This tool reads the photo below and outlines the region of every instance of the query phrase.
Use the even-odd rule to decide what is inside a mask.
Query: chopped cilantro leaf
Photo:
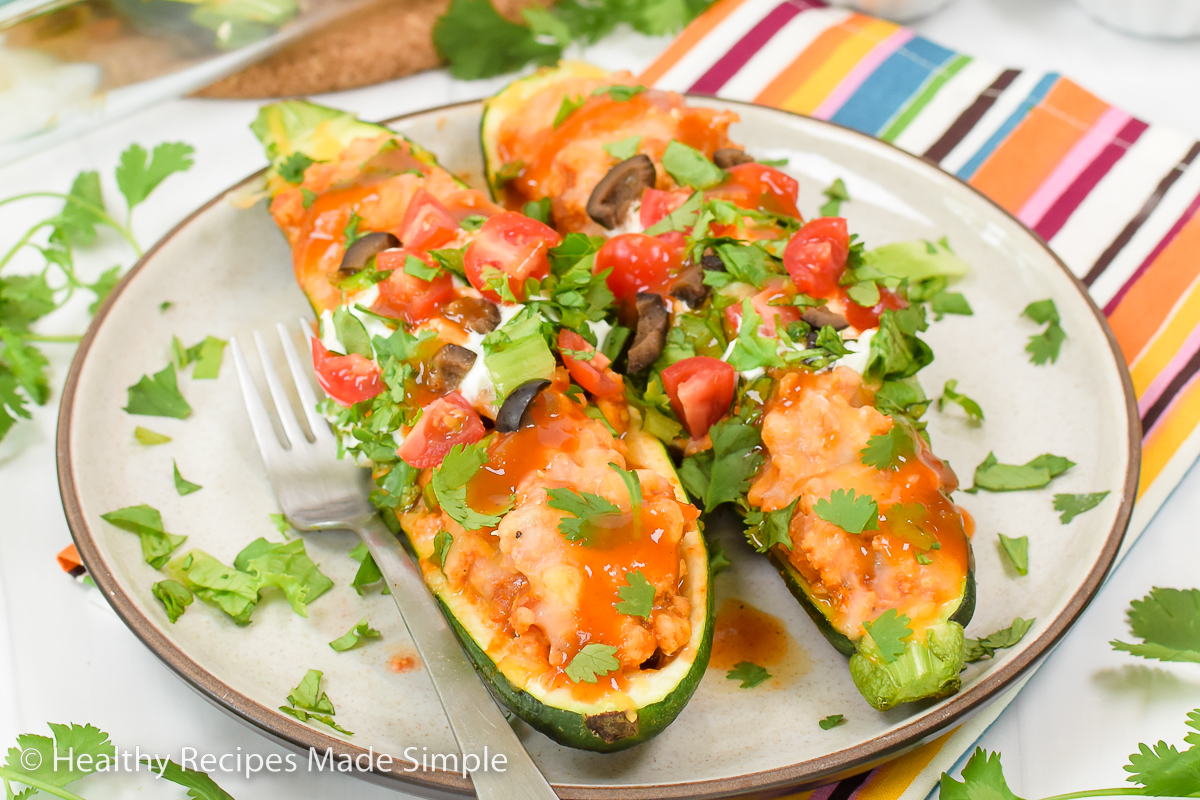
[[[200,490],[202,486],[188,481],[182,477],[178,468],[177,464],[173,461],[174,469],[174,481],[177,491],[180,496],[184,496]]]
[[[1055,494],[1053,503],[1054,509],[1060,512],[1060,520],[1062,524],[1068,524],[1077,516],[1097,506],[1110,492],[1105,490],[1104,492],[1084,494]]]
[[[790,533],[790,525],[800,498],[796,497],[788,506],[769,512],[756,511],[745,516],[747,527],[745,533],[748,541],[759,552],[766,552],[773,546],[778,545],[792,550],[794,546]]]
[[[908,627],[910,620],[905,614],[900,614],[894,609],[889,609],[872,622],[863,622],[862,625],[878,650],[883,661],[889,664],[894,662],[905,650],[904,641],[910,638],[914,630]]]
[[[346,307],[342,306],[334,311],[332,317],[333,325],[337,336],[345,350],[346,355],[357,353],[370,360],[375,356],[370,337],[363,322]]]
[[[295,151],[277,166],[277,172],[283,180],[292,185],[298,185],[303,182],[306,170],[316,161],[300,151]]]
[[[188,349],[187,353],[190,361],[196,363],[192,373],[192,378],[198,380],[216,379],[219,375],[223,360],[223,353],[228,342],[208,335],[202,342]]]
[[[604,94],[608,94],[615,102],[627,102],[634,96],[646,90],[646,86],[638,85],[631,86],[618,84],[598,88],[592,92],[592,96],[598,96]]]
[[[383,576],[376,563],[363,542],[359,542],[350,552],[350,557],[359,562],[360,566],[351,584],[357,593],[361,596],[365,595],[366,588],[383,580]],[[382,594],[390,594],[389,589],[385,584]]]
[[[832,714],[818,721],[819,727],[823,730],[830,730],[847,722],[842,714]]]
[[[556,129],[575,111],[581,107],[586,101],[583,96],[579,95],[574,97],[566,96],[563,97],[553,123],[553,128]]]
[[[170,363],[166,368],[152,376],[144,376],[134,385],[128,388],[128,404],[124,409],[128,414],[151,416],[160,416],[184,419],[192,413],[192,409],[178,389],[175,366]]]
[[[1037,323],[1047,325],[1042,333],[1031,336],[1025,349],[1030,355],[1030,361],[1036,365],[1056,362],[1066,335],[1060,324],[1060,317],[1052,298],[1028,304],[1022,314]]]
[[[436,534],[434,540],[434,547],[433,560],[439,567],[444,570],[449,552],[454,540],[452,535],[447,531],[443,529]]]
[[[302,722],[313,720],[320,722],[345,735],[354,734],[338,725],[333,718],[336,712],[332,703],[320,687],[323,676],[321,671],[310,669],[300,683],[288,696],[289,706],[281,706],[279,710],[292,716]]]
[[[642,505],[643,497],[640,480],[636,470],[627,470],[623,469],[614,463],[610,462],[608,466],[618,473],[624,482],[630,498],[631,508],[634,514],[638,513]]]
[[[558,530],[570,542],[582,541],[586,546],[594,545],[593,538],[596,534],[596,524],[605,518],[621,514],[620,509],[605,498],[588,492],[579,492],[566,488],[552,488],[547,491],[549,499],[547,505],[552,508],[563,511],[572,516],[565,516],[559,521]]]
[[[865,530],[877,530],[879,510],[876,501],[869,495],[855,496],[855,490],[835,489],[829,499],[819,499],[814,506],[814,511],[819,518],[841,528],[849,533],[860,534]]]
[[[930,299],[930,308],[934,313],[936,319],[940,320],[943,316],[948,314],[968,316],[973,316],[973,310],[962,293],[943,291],[936,292]]]
[[[501,516],[479,513],[469,506],[466,499],[466,483],[488,460],[486,440],[470,445],[455,444],[450,450],[434,473],[431,483],[438,502],[444,511],[453,519],[469,531],[493,527],[499,523]]]
[[[307,617],[307,606],[333,587],[333,582],[323,574],[307,554],[303,539],[296,539],[282,543],[274,543],[260,537],[243,549],[234,559],[234,569],[251,576],[257,593],[271,586],[277,588],[283,592],[294,613],[302,617]]]
[[[1185,590],[1155,587],[1141,600],[1133,600],[1127,614],[1132,634],[1143,641],[1137,645],[1116,641],[1109,642],[1113,648],[1139,657],[1169,662],[1189,662],[1200,663],[1200,589]]]
[[[894,420],[891,428],[885,433],[872,436],[868,441],[867,446],[861,450],[861,460],[864,465],[872,466],[881,471],[898,469],[915,455],[915,445],[913,436],[906,426]]]
[[[619,613],[631,616],[637,616],[649,620],[655,597],[655,588],[646,578],[640,570],[625,573],[626,585],[618,588],[618,594],[622,601],[615,603],[615,608]]]
[[[730,567],[732,563],[718,540],[713,539],[707,542],[708,556],[708,560],[711,576],[715,578],[716,576]]]
[[[1044,454],[1022,465],[1001,464],[990,451],[987,457],[976,469],[973,489],[982,489],[995,492],[1044,488],[1054,478],[1074,466],[1074,462],[1060,456]]]
[[[709,432],[713,448],[685,457],[678,474],[688,492],[703,503],[705,511],[711,511],[724,502],[737,501],[745,495],[763,460],[760,450],[762,442],[758,429],[736,418],[729,418],[715,424]]]
[[[982,422],[985,416],[979,404],[967,396],[956,391],[957,381],[952,379],[945,383],[942,396],[937,400],[937,407],[939,411],[943,410],[946,404],[951,403],[956,404],[962,408],[972,422]]]
[[[227,566],[201,550],[192,550],[171,560],[167,566],[168,574],[202,600],[222,610],[238,625],[247,625],[258,601],[258,586],[255,577],[237,569]]]
[[[381,639],[381,633],[370,626],[364,617],[344,635],[329,643],[330,648],[338,652],[344,652],[355,648],[369,639]]]
[[[924,306],[918,304],[897,310],[885,310],[881,316],[878,330],[871,340],[865,376],[868,380],[879,382],[909,378],[933,361],[933,354],[929,346],[915,334],[927,328]]]
[[[843,180],[840,177],[835,179],[831,185],[821,192],[827,198],[827,202],[820,207],[819,212],[823,217],[835,217],[839,216],[840,212],[841,203],[851,199],[849,195]]]
[[[1003,534],[999,534],[1001,549],[1016,572],[1023,576],[1028,574],[1028,536],[1011,538]]]
[[[566,668],[566,676],[575,683],[596,683],[598,676],[605,675],[619,668],[620,662],[616,657],[617,647],[596,643],[586,645],[576,653]]]
[[[642,138],[640,135],[633,135],[625,138],[618,141],[603,145],[603,149],[613,157],[619,161],[624,161],[636,155],[639,146]]]
[[[1025,620],[1017,616],[1009,627],[1000,630],[978,640],[970,638],[965,638],[966,656],[966,663],[972,663],[993,657],[996,650],[1009,648],[1018,643],[1033,625],[1034,619]]]
[[[712,188],[724,180],[727,173],[712,162],[700,151],[673,139],[668,144],[662,156],[662,166],[679,186],[689,186],[698,191]]]
[[[161,516],[158,510],[146,505],[139,505],[123,508],[101,515],[102,519],[117,527],[140,537],[144,560],[154,568],[159,569],[167,562],[172,551],[185,541],[186,537],[169,533],[164,530]]]
[[[763,667],[748,661],[741,661],[728,671],[726,676],[728,680],[741,681],[740,688],[746,689],[756,687],[772,677],[770,673]]]
[[[317,193],[306,188],[301,188],[302,202],[303,209],[309,209],[316,200],[318,196]]]
[[[551,224],[551,198],[541,198],[543,199],[526,202],[523,208],[523,212],[526,216],[548,225]]]
[[[134,433],[135,439],[141,444],[149,446],[172,442],[172,438],[140,426],[136,426]]]
[[[672,231],[685,231],[694,225],[697,219],[700,208],[704,201],[702,192],[694,192],[684,203],[661,220],[648,228],[644,231],[645,235],[655,236]]]

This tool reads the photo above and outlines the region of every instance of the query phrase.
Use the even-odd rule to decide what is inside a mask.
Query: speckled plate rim
[[[944,705],[862,744],[790,766],[722,779],[641,786],[554,785],[560,796],[574,800],[617,800],[761,796],[811,788],[866,770],[924,741],[985,705],[1051,651],[1091,602],[1113,564],[1130,521],[1138,485],[1141,456],[1141,426],[1131,376],[1113,332],[1083,284],[1041,238],[1007,210],[953,174],[898,147],[848,127],[778,109],[698,95],[700,102],[761,109],[835,130],[840,134],[865,141],[867,147],[884,147],[910,161],[917,170],[932,170],[964,186],[1001,216],[1016,224],[1065,274],[1094,315],[1105,336],[1124,391],[1128,434],[1128,459],[1118,512],[1098,557],[1086,577],[1045,631],[993,674],[949,699]],[[80,373],[95,338],[118,297],[165,244],[230,193],[262,177],[263,169],[226,189],[188,215],[150,249],[118,283],[84,334],[66,380],[59,414],[56,449],[60,493],[68,525],[82,559],[99,590],[125,624],[164,663],[206,699],[278,742],[301,750],[332,751],[336,758],[368,756],[368,750],[301,724],[291,718],[255,702],[202,668],[141,612],[108,567],[81,508],[72,465],[71,436],[74,405]],[[438,770],[403,772],[397,767],[353,774],[379,783],[441,797],[473,794],[470,782],[459,775]],[[418,111],[385,120],[380,124],[391,125],[412,118],[481,105],[482,101],[473,100]]]

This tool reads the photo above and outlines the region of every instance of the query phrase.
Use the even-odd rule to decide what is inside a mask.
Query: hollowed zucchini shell
[[[443,573],[428,561],[433,551],[428,543],[420,547],[408,529],[404,530],[410,547],[419,557],[423,575],[472,662],[493,691],[516,715],[555,741],[569,747],[600,752],[617,752],[653,738],[678,716],[698,686],[706,670],[712,644],[714,611],[707,551],[699,526],[693,522],[682,538],[686,571],[684,593],[691,603],[691,637],[687,645],[661,670],[645,671],[635,678],[628,694],[636,705],[629,709],[608,700],[593,704],[577,701],[566,688],[547,691],[493,660],[487,653],[493,630],[471,601],[452,591]],[[665,451],[657,439],[635,432],[626,435],[630,467],[650,469],[670,478],[681,501],[687,498]]]

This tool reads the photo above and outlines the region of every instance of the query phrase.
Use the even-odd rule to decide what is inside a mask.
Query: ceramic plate
[[[960,413],[927,413],[932,442],[966,482],[991,449],[1005,463],[1021,463],[1048,451],[1078,462],[1048,490],[955,496],[974,518],[979,607],[967,633],[978,637],[1008,625],[1016,615],[1038,621],[1018,646],[968,667],[957,696],[878,714],[858,696],[842,657],[828,646],[765,560],[750,552],[735,529],[716,530],[735,565],[716,579],[717,604],[734,597],[774,615],[786,631],[787,655],[769,667],[775,678],[750,691],[711,668],[680,718],[657,739],[617,755],[567,750],[518,723],[521,739],[562,796],[578,798],[703,797],[813,785],[855,772],[919,744],[995,697],[1053,645],[1085,608],[1114,559],[1130,514],[1137,480],[1139,428],[1130,380],[1110,332],[1081,286],[1041,241],[1005,212],[957,179],[887,144],[830,124],[757,106],[696,99],[733,108],[742,118],[730,134],[760,158],[788,158],[787,171],[801,181],[801,208],[814,214],[822,188],[841,176],[853,198],[842,210],[867,244],[944,236],[974,271],[960,286],[976,313],[935,322],[926,335],[937,357],[920,378],[934,398],[948,378],[983,405],[987,422],[971,428]],[[100,520],[104,512],[144,502],[159,509],[168,529],[227,563],[254,537],[276,535],[268,515],[277,510],[228,362],[216,381],[179,380],[195,413],[185,421],[126,415],[126,387],[165,366],[173,334],[189,345],[210,334],[249,342],[251,332],[312,315],[293,279],[289,250],[262,204],[242,211],[223,198],[214,199],[178,226],[132,270],[97,317],[74,362],[62,406],[58,445],[61,490],[74,538],[95,581],[125,622],[161,659],[207,697],[283,743],[342,754],[388,753],[395,757],[454,752],[454,742],[425,671],[394,669],[414,652],[389,597],[354,593],[351,533],[316,534],[306,539],[308,551],[337,585],[300,618],[281,597],[261,602],[251,625],[240,629],[214,609],[197,602],[172,626],[150,589],[162,576],[143,562],[137,538]],[[434,151],[448,168],[480,186],[479,103],[469,103],[403,117],[391,125]],[[320,669],[348,738],[300,723],[276,710],[308,668]],[[1027,303],[1049,297],[1055,300],[1068,336],[1057,364],[1035,367],[1022,348],[1039,327],[1020,315]],[[372,777],[424,793],[469,792],[469,783],[446,771],[418,770],[403,760]],[[1112,492],[1098,507],[1063,526],[1052,508],[1052,493]],[[999,533],[1028,537],[1031,566],[1026,578],[1008,574],[997,545]],[[367,615],[383,640],[341,655],[327,645]],[[131,434],[141,424],[174,438],[169,445],[145,448]],[[203,491],[179,498],[172,483],[172,459]],[[829,714],[844,714],[847,724],[825,732],[816,722]]]

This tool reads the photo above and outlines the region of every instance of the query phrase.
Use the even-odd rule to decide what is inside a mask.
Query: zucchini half
[[[425,581],[434,594],[476,668],[500,699],[520,718],[561,745],[598,752],[616,752],[647,741],[661,732],[677,717],[696,690],[706,670],[711,649],[715,615],[707,550],[699,525],[693,522],[681,540],[686,568],[683,593],[691,603],[691,639],[662,670],[644,671],[634,679],[627,695],[634,703],[632,709],[611,697],[592,703],[577,700],[568,688],[546,689],[496,662],[487,653],[495,632],[472,601],[451,590],[442,571],[430,562],[434,550],[429,543],[419,544],[401,517],[409,548],[416,553]],[[660,441],[636,430],[626,435],[630,468],[649,469],[670,478],[678,498],[687,503],[686,494]]]
[[[497,142],[499,131],[503,124],[512,114],[521,112],[528,99],[557,84],[572,80],[601,80],[612,74],[608,70],[580,61],[563,61],[554,66],[544,67],[527,77],[519,79],[511,83],[495,95],[484,101],[480,135],[485,165],[485,175],[494,200],[503,204],[503,184],[497,177],[504,164],[497,152]]]
[[[885,661],[868,637],[861,637],[856,643],[835,628],[815,596],[810,583],[788,559],[773,547],[766,556],[779,572],[789,590],[832,646],[850,659],[851,676],[863,697],[877,710],[884,711],[901,704],[918,700],[942,698],[956,693],[961,687],[960,673],[965,661],[964,630],[973,616],[976,598],[973,555],[968,541],[968,568],[960,592],[954,599],[942,605],[937,621],[925,629],[923,640],[914,636],[905,645],[905,651],[890,664]]]

